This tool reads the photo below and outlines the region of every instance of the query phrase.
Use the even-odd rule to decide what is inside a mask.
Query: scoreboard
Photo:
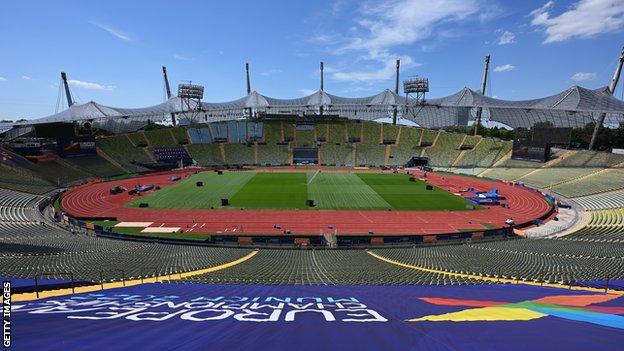
[[[528,140],[514,140],[512,150],[512,154],[511,158],[515,160],[529,161],[536,162],[547,162],[550,158],[550,143],[536,142]]]

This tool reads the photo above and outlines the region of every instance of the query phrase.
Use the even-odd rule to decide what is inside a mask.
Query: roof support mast
[[[324,63],[322,60],[320,63],[320,102],[319,111],[321,116],[323,116],[324,112],[323,105],[324,83]]]
[[[607,91],[609,94],[613,95],[617,86],[621,73],[624,62],[624,47],[623,47],[620,54],[619,61]],[[589,146],[589,150],[594,149],[595,143],[600,129],[603,125],[607,113],[601,113],[595,126]]]
[[[246,72],[246,82],[247,94],[249,95],[251,92],[250,75],[249,67],[249,63],[247,63],[245,64]]]
[[[247,95],[249,96],[251,93],[250,72],[249,67],[249,63],[245,63],[246,77],[246,87]],[[246,108],[248,116],[248,118],[252,118],[253,112],[251,107],[247,108]]]
[[[171,99],[171,92],[169,83],[168,79],[167,70],[165,66],[162,66],[162,68],[164,83],[167,99]],[[177,125],[176,124],[176,121],[175,114],[171,112],[171,121],[173,126]]]
[[[71,107],[74,103],[71,93],[69,89],[66,73],[65,72],[61,72],[61,76],[63,83],[67,100],[68,106],[69,107]]]
[[[167,99],[171,98],[171,94],[170,87],[167,74],[167,70],[165,66],[162,67],[164,83],[165,86]]]
[[[398,96],[399,92],[399,79],[400,65],[400,61],[398,58],[396,61],[396,72],[395,87],[394,91],[396,96]],[[393,112],[393,117],[392,121],[393,125],[396,125],[397,123],[398,105],[398,101],[396,101]]]
[[[481,85],[481,94],[485,95],[488,74],[489,70],[490,56],[489,54],[485,56],[484,63],[484,68],[482,80]],[[483,111],[482,107],[478,107],[476,113],[475,125],[474,130],[474,135],[477,135],[478,131],[478,126],[482,124],[481,123],[482,111]]]

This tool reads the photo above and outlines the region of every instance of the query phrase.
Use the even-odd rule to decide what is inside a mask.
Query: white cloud
[[[22,75],[21,78],[25,80],[31,80],[32,78],[30,76]]]
[[[348,94],[360,93],[365,92],[369,92],[373,90],[373,88],[369,85],[363,85],[359,84],[357,85],[351,86],[341,90],[341,93]]]
[[[125,41],[129,42],[134,40],[131,36],[117,29],[110,26],[91,21],[89,23],[105,31],[119,39]]]
[[[335,0],[331,5],[331,11],[332,15],[336,15],[343,11],[343,10],[346,6],[348,1],[344,0]]]
[[[387,80],[395,76],[396,70],[396,58],[388,53],[384,52],[373,58],[383,65],[377,69],[353,71],[344,71],[337,70],[331,74],[331,77],[336,80],[343,81],[349,81],[370,82]],[[400,57],[402,68],[420,66],[420,63],[414,63],[410,56],[405,56]]]
[[[498,40],[498,45],[505,45],[515,43],[516,39],[515,34],[509,31],[504,31],[501,35]]]
[[[597,74],[593,72],[579,72],[574,74],[571,78],[571,80],[578,82],[591,81],[593,81],[597,79]]]
[[[115,85],[103,85],[98,83],[82,81],[78,80],[77,80],[72,79],[67,81],[70,85],[89,90],[92,90],[111,91],[117,88]]]
[[[317,91],[312,89],[307,89],[303,88],[305,89],[298,89],[299,94],[302,96],[307,96],[315,93]]]
[[[505,64],[503,65],[497,66],[494,68],[494,72],[506,72],[514,70],[516,67],[513,65],[509,64]]]
[[[438,25],[464,21],[473,15],[478,15],[480,7],[479,0],[442,0],[433,2],[426,0],[395,0],[393,1],[381,1],[364,5],[362,9],[363,18],[358,21],[359,28],[364,31],[364,35],[354,38],[342,49],[364,49],[370,51],[378,51],[398,45],[410,44],[431,36]]]
[[[624,27],[624,1],[602,0],[580,0],[572,5],[564,12],[557,16],[551,16],[551,11],[554,6],[554,1],[549,1],[541,7],[531,12],[530,14],[532,18],[531,25],[537,27],[543,28],[546,34],[546,39],[542,42],[547,43],[561,42],[575,37],[584,38],[592,37],[600,34],[617,32]]]
[[[309,41],[315,44],[322,45],[333,45],[341,43],[344,39],[344,38],[339,35],[335,34],[317,34],[309,39]]]
[[[5,78],[1,76],[0,77],[0,81],[6,81],[6,78]]]
[[[184,61],[193,61],[195,58],[187,56],[176,54],[173,55],[174,59]]]
[[[388,80],[394,76],[394,63],[397,58],[401,59],[401,65],[403,69],[418,66],[410,56],[397,54],[397,48],[415,43],[434,36],[439,38],[456,37],[461,31],[455,30],[452,25],[472,20],[477,21],[486,9],[484,0],[441,0],[433,2],[426,0],[374,0],[363,5],[350,16],[355,19],[355,25],[349,27],[345,34],[320,34],[311,39],[314,44],[331,47],[334,55],[344,55],[350,53],[357,56],[349,61],[357,60],[360,67],[366,67],[366,69],[355,71],[341,69],[330,76],[334,79],[344,81],[366,81],[370,82]],[[353,65],[346,63],[344,67]]]
[[[280,69],[272,69],[265,71],[261,73],[259,73],[263,76],[270,76],[284,72]]]

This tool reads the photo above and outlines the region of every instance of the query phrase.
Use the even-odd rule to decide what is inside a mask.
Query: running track
[[[376,234],[392,235],[419,234],[440,234],[457,232],[463,229],[486,229],[483,223],[504,227],[506,219],[511,218],[518,224],[528,222],[545,215],[550,211],[550,207],[540,193],[518,186],[469,177],[441,174],[428,174],[426,180],[430,183],[454,193],[471,187],[481,191],[488,191],[495,187],[507,198],[505,202],[510,208],[494,206],[477,211],[365,211],[277,210],[170,210],[125,208],[124,204],[136,198],[127,194],[109,195],[109,189],[118,184],[129,189],[138,184],[152,184],[164,187],[174,184],[169,179],[172,173],[187,177],[195,171],[181,171],[108,182],[93,182],[73,188],[64,194],[62,201],[63,208],[69,214],[79,218],[116,217],[118,221],[153,222],[152,227],[181,227],[184,232],[213,234],[218,233],[243,234],[281,234],[286,227],[294,234],[306,234],[337,233],[343,235],[367,234],[371,229]],[[280,224],[282,229],[274,229],[274,224]],[[422,177],[421,173],[413,173],[418,177]],[[327,229],[330,225],[335,229]]]

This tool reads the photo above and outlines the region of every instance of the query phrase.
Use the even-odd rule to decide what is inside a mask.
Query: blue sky
[[[109,106],[140,107],[163,102],[162,65],[167,66],[173,88],[184,79],[206,86],[204,101],[226,101],[241,97],[245,94],[244,63],[251,62],[252,88],[266,95],[285,98],[301,96],[319,88],[318,61],[325,60],[326,70],[325,90],[336,95],[351,96],[371,95],[394,85],[394,60],[402,59],[402,77],[418,75],[430,78],[430,98],[447,95],[467,86],[478,90],[484,54],[492,54],[489,95],[507,99],[526,99],[553,94],[575,84],[595,88],[608,84],[624,40],[624,0],[534,1],[473,0],[268,1],[4,1],[0,9],[0,118],[38,118],[57,111],[59,72],[64,69],[70,78],[72,91],[79,102],[96,101]]]

